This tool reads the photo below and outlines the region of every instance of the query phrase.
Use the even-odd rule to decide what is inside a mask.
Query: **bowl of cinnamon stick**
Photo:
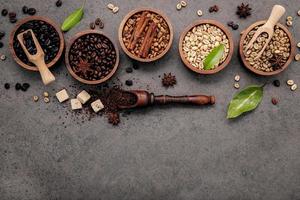
[[[141,8],[132,11],[128,13],[122,21],[119,28],[119,41],[122,48],[127,55],[131,58],[138,61],[143,62],[150,62],[155,61],[163,57],[167,53],[170,48],[172,44],[173,38],[173,29],[171,24],[169,20],[165,15],[165,14],[158,10],[150,8]]]

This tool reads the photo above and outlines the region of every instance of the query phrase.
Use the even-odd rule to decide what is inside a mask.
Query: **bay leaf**
[[[246,112],[253,110],[257,107],[262,100],[263,96],[263,86],[254,85],[250,85],[235,95],[231,101],[228,108],[227,117],[228,119],[233,118],[235,118]]]
[[[203,64],[204,68],[204,70],[210,70],[214,68],[216,64],[218,64],[224,53],[225,49],[225,48],[224,44],[220,44],[220,45],[214,48],[207,56],[204,60]]]
[[[61,27],[61,30],[65,32],[68,31],[75,26],[80,22],[84,14],[84,9],[85,1],[82,6],[71,13],[64,21]]]

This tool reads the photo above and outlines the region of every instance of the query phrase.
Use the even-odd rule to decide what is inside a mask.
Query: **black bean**
[[[4,86],[4,87],[6,90],[10,89],[10,84],[9,83],[5,83]]]
[[[280,81],[278,80],[274,80],[273,83],[274,86],[276,87],[280,87]]]
[[[16,90],[20,90],[22,87],[23,86],[19,83],[16,83],[15,88]]]
[[[22,9],[23,13],[26,14],[28,13],[28,7],[27,6],[23,6]]]
[[[126,80],[125,83],[127,86],[132,86],[133,85],[133,81],[131,80]]]
[[[62,1],[61,0],[57,0],[56,2],[56,6],[59,7],[63,6],[62,5]]]
[[[28,14],[31,15],[35,15],[36,13],[36,9],[34,8],[29,8],[28,10]]]
[[[8,10],[7,9],[3,9],[1,13],[2,16],[7,16],[8,12]]]

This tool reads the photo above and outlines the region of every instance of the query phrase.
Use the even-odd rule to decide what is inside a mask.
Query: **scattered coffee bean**
[[[1,49],[4,45],[3,42],[0,41],[0,47]]]
[[[200,18],[203,14],[202,10],[198,10],[197,13],[197,14]]]
[[[35,101],[36,103],[39,99],[39,97],[37,96],[33,96],[34,103]]]
[[[238,75],[237,74],[234,78],[235,81],[239,82],[240,80],[240,76]]]
[[[30,84],[28,83],[23,83],[21,89],[22,91],[26,92],[30,86]]]
[[[16,18],[16,16],[17,16],[15,12],[9,12],[8,14],[9,18]]]
[[[10,23],[16,23],[17,21],[17,19],[15,18],[11,18],[9,19]]]
[[[22,9],[22,10],[24,14],[28,14],[28,7],[27,6],[23,6]]]
[[[16,83],[15,88],[17,91],[20,90],[21,90],[22,86],[20,83]]]
[[[239,83],[235,83],[234,86],[234,88],[239,89],[240,87]]]
[[[278,80],[274,80],[273,83],[274,86],[276,87],[280,87],[280,81]]]
[[[57,0],[56,2],[56,6],[59,7],[63,6],[62,5],[62,1],[61,0]]]
[[[5,36],[5,32],[1,31],[0,32],[0,40]]]
[[[107,3],[107,8],[111,10],[114,10],[112,9],[116,6],[113,4],[109,3],[108,5]]]
[[[178,10],[181,10],[182,6],[179,2],[176,6],[177,11]]]
[[[294,84],[291,86],[291,90],[294,91],[297,89],[297,84]]]
[[[18,40],[17,39],[17,35],[20,33],[25,31],[29,29],[32,29],[40,43],[41,46],[45,53],[45,60],[46,64],[50,63],[57,55],[59,51],[60,44],[60,40],[59,35],[53,26],[48,23],[44,21],[37,20],[33,20],[25,23],[20,26],[16,32],[13,43],[13,47],[15,51],[18,58],[24,63],[31,66],[36,66],[29,62],[29,61],[20,44]],[[25,45],[29,51],[31,53],[32,53],[36,52],[36,48],[32,39],[31,33],[29,31],[29,34],[24,35]]]
[[[296,54],[295,57],[295,61],[300,61],[300,54]]]
[[[132,65],[133,69],[138,70],[139,68],[139,67],[138,63],[134,62],[133,63]]]
[[[294,84],[294,80],[288,80],[287,83],[287,85],[292,86]]]
[[[49,93],[48,92],[44,92],[43,95],[45,97],[49,97]]]
[[[130,67],[126,68],[126,70],[127,73],[132,73],[133,71],[134,70]]]
[[[293,24],[293,22],[291,21],[287,21],[286,24],[287,26],[291,27]]]
[[[298,42],[297,45],[298,48],[300,48],[300,42]]]
[[[10,89],[10,84],[9,83],[5,83],[4,86],[4,87],[6,90]]]
[[[127,86],[132,86],[133,85],[133,81],[131,80],[126,80],[125,83]]]
[[[226,24],[230,27],[232,27],[234,24],[234,22],[232,21],[230,21]]]
[[[7,60],[6,59],[6,57],[3,53],[0,57],[1,61]]]
[[[104,23],[101,21],[99,25],[99,28],[102,29],[104,28]]]
[[[94,30],[95,28],[95,23],[91,22],[90,25],[90,29]]]
[[[233,30],[236,30],[240,27],[239,26],[238,24],[234,24],[232,27]]]
[[[34,8],[29,8],[28,10],[28,14],[31,15],[35,15],[36,13],[36,9]]]
[[[102,22],[100,18],[97,18],[95,21],[95,25],[99,26],[101,22]]]
[[[273,105],[277,105],[278,104],[278,100],[277,99],[273,97],[271,100],[271,101]]]
[[[47,97],[44,97],[44,101],[45,103],[49,103],[50,101],[51,100]]]
[[[75,40],[70,49],[69,58],[70,65],[75,74],[82,78],[86,80],[99,80],[107,76],[111,72],[115,65],[117,56],[116,51],[112,42],[106,37],[102,35],[98,34],[87,34],[82,36]]]
[[[2,17],[3,16],[7,16],[8,12],[8,10],[7,9],[3,9],[1,12]]]
[[[186,7],[187,5],[186,1],[181,1],[180,3],[182,7]]]
[[[113,8],[112,11],[115,15],[119,10],[119,6],[118,8],[117,6]]]

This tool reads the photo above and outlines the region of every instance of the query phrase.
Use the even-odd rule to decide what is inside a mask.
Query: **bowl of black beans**
[[[92,30],[87,30],[78,33],[73,37],[67,47],[65,55],[65,60],[68,70],[73,77],[79,81],[86,84],[99,84],[104,82],[111,78],[117,70],[119,63],[119,52],[117,47],[110,38],[100,31]]]
[[[29,61],[18,40],[17,35],[29,29],[32,29],[40,44],[45,54],[45,62],[48,67],[49,68],[56,64],[61,57],[64,49],[64,38],[59,26],[57,26],[55,22],[47,18],[39,16],[30,16],[19,21],[11,33],[9,43],[10,50],[15,61],[21,66],[26,69],[33,71],[38,71],[38,68],[34,64]],[[32,37],[24,37],[24,43],[30,54],[36,54],[36,48],[33,41]]]

